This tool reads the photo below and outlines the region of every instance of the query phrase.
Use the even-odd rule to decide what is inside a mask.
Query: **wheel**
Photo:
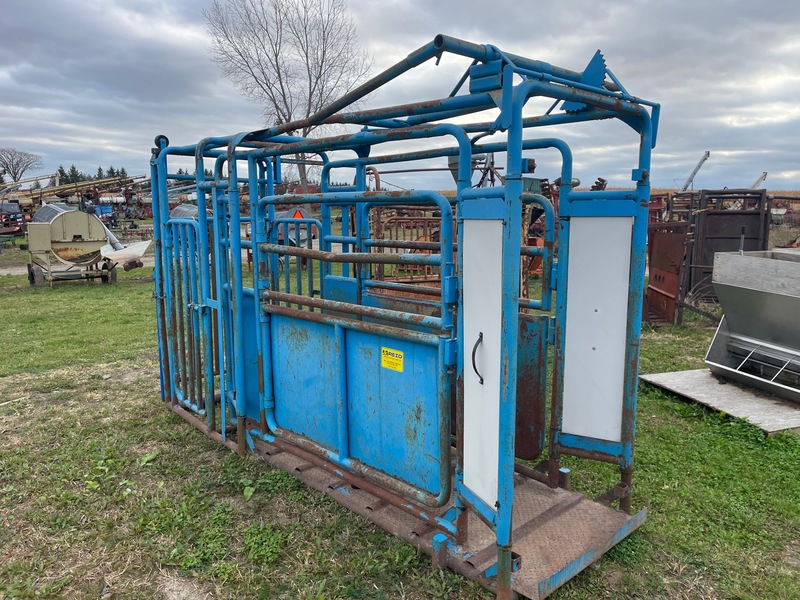
[[[33,264],[28,266],[28,277],[30,285],[33,286],[43,285],[45,283],[45,279],[43,269],[37,265]]]

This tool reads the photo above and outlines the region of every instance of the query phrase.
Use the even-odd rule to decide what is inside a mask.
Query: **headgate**
[[[308,119],[186,146],[171,146],[164,136],[157,137],[152,160],[157,312],[163,398],[169,408],[236,452],[257,454],[433,555],[434,561],[480,581],[501,596],[545,597],[644,522],[645,510],[630,516],[637,371],[649,195],[649,165],[659,107],[628,94],[597,53],[581,73],[441,35],[406,59]],[[580,191],[573,187],[572,150],[562,139],[528,137],[535,127],[616,118],[638,133],[633,189]],[[377,109],[351,110],[349,105],[406,72],[447,53],[473,60],[452,93],[443,99]],[[429,164],[439,158],[457,166],[457,191],[444,193],[431,186],[395,192],[367,189],[368,177],[384,165]],[[620,481],[594,501],[569,491],[569,472],[560,465],[564,453],[619,465]],[[558,216],[548,198],[523,190],[523,175],[536,167],[531,155],[550,152],[560,160]],[[276,195],[284,164],[299,154],[321,162],[319,193]],[[506,173],[500,185],[472,186],[473,157],[479,154],[506,155]],[[172,182],[195,185],[199,210],[194,217],[169,213],[168,188]],[[531,204],[545,213],[544,245],[524,246],[523,217]],[[357,132],[311,140],[289,134],[304,126],[333,124],[361,125]],[[529,107],[538,96],[556,100],[547,112],[531,117]],[[524,267],[532,257],[542,258],[542,279],[530,280]],[[495,120],[464,125],[465,115],[494,110]],[[196,178],[174,167],[180,159],[195,161]],[[336,172],[354,180],[354,185],[332,185]],[[241,257],[252,252],[252,272]]]

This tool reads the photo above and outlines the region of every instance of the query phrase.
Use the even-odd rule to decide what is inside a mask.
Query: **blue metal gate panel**
[[[343,353],[338,346],[333,325],[321,324],[273,314],[271,318],[271,335],[276,421],[281,427],[302,435],[335,452],[339,452],[337,406],[337,385],[343,365]]]
[[[259,387],[259,349],[256,333],[257,321],[255,317],[255,300],[253,296],[243,296],[243,315],[244,321],[243,334],[244,340],[243,367],[245,371],[245,416],[254,421],[259,421],[262,408]]]
[[[351,456],[434,494],[439,494],[440,443],[443,430],[449,436],[449,428],[444,428],[445,415],[439,413],[438,396],[430,393],[437,388],[438,370],[438,348],[357,331],[347,331],[347,355],[348,405]],[[382,366],[382,348],[403,354],[401,372]]]

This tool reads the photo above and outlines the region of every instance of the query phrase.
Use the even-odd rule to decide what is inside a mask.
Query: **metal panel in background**
[[[714,317],[702,305],[717,302],[717,297],[712,281],[715,253],[722,252],[766,250],[769,242],[770,202],[765,190],[747,190],[726,189],[722,190],[697,190],[672,194],[668,202],[667,221],[649,225],[649,278],[645,301],[645,318],[652,322],[665,321],[672,324],[681,324],[685,308],[712,318]]]
[[[712,283],[714,256],[717,252],[748,251],[762,251],[767,249],[770,219],[769,200],[765,190],[730,190],[701,190],[695,204],[690,206],[690,237],[687,269],[684,275],[683,287],[686,296],[694,302],[701,301],[716,302],[717,298]]]
[[[685,221],[676,223],[660,223],[650,224],[648,228],[648,242],[649,276],[645,299],[644,317],[649,321],[665,321],[672,324],[680,322],[683,309],[681,287],[685,261],[688,225]]]

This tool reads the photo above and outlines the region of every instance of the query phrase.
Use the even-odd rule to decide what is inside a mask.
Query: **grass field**
[[[0,276],[3,326],[0,330],[0,433],[0,598],[305,598],[490,598],[481,588],[448,571],[433,569],[427,556],[259,460],[235,456],[161,407],[151,284],[134,270],[114,286],[74,283],[33,290],[24,276]],[[792,433],[768,438],[749,424],[705,410],[643,385],[638,412],[634,509],[648,506],[649,518],[643,527],[607,555],[596,569],[588,569],[554,595],[559,599],[628,598],[800,598],[800,439]],[[641,372],[699,368],[713,331],[704,321],[693,321],[681,328],[649,328],[643,330]],[[604,490],[615,477],[612,468],[570,459],[575,488],[587,491]]]

